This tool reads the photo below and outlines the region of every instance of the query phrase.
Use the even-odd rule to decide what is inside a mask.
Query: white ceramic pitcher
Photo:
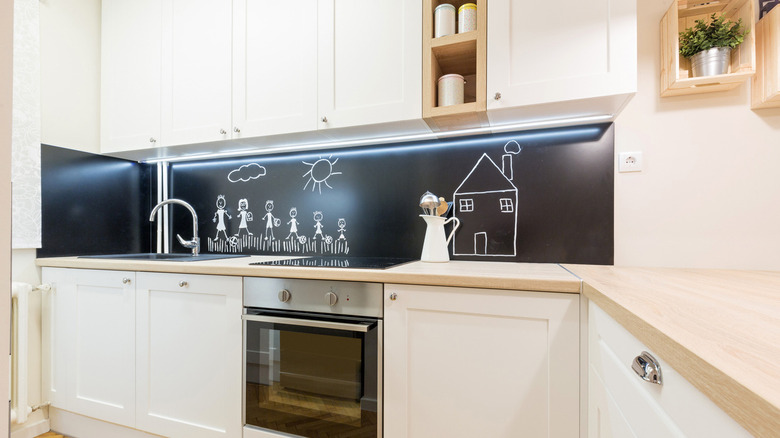
[[[419,215],[427,222],[427,227],[421,257],[421,261],[426,262],[449,262],[449,256],[447,247],[455,232],[460,224],[459,220],[454,217],[445,220],[444,217],[429,215]],[[450,222],[454,222],[453,228],[449,236],[445,237],[444,225]]]

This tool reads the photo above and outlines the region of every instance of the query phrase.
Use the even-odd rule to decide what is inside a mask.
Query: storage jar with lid
[[[446,106],[460,104],[464,103],[464,77],[458,74],[448,74],[438,78],[438,106]]]
[[[467,3],[458,8],[458,33],[463,33],[471,31],[476,30],[477,16],[477,8],[476,4],[472,3]]]
[[[434,37],[436,38],[448,35],[455,34],[456,13],[454,5],[444,3],[436,7],[434,11]]]

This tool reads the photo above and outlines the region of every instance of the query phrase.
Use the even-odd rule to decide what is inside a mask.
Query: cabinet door
[[[573,437],[579,434],[579,298],[577,294],[568,294],[387,285],[385,289],[385,384],[385,437],[446,437]]]
[[[151,0],[126,1],[120,0],[106,0],[102,2],[101,77],[101,152],[105,153],[154,147],[160,137],[161,28],[161,17],[162,9],[159,1]]]
[[[233,27],[234,36],[233,83],[233,137],[248,137],[317,130],[317,0],[281,1],[264,0],[260,1],[235,0]]]
[[[163,0],[162,5],[162,146],[204,142],[229,139],[231,130],[232,15],[232,4],[228,1],[202,0]]]
[[[516,0],[491,0],[488,7],[487,74],[487,106],[488,110],[632,93],[636,92],[636,0],[596,0],[590,1],[566,0],[555,2]],[[562,110],[558,117],[578,114],[566,114]],[[496,99],[496,93],[500,93],[500,99]]]
[[[43,268],[43,282],[52,284],[53,288],[44,301],[43,328],[44,364],[43,378],[44,392],[48,394],[53,406],[87,416],[131,427],[135,427],[135,364],[133,359],[135,352],[135,327],[134,274],[130,272],[51,268]]]
[[[240,277],[226,277],[176,274],[138,273],[137,302],[137,348],[136,355],[137,377],[137,428],[165,436],[182,437],[241,437],[242,303],[242,281]]]
[[[333,128],[421,118],[422,34],[422,9],[419,0],[321,0],[319,15],[319,128]]]

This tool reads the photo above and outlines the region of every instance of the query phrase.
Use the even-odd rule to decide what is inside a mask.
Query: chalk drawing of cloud
[[[242,182],[246,182],[266,175],[266,168],[256,163],[251,163],[246,165],[241,166],[237,169],[232,170],[228,175],[228,179],[231,183]]]

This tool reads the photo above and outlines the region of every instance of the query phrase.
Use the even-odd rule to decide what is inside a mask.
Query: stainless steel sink
[[[247,257],[249,255],[237,254],[202,254],[195,256],[189,253],[137,253],[135,254],[120,254],[79,256],[79,258],[108,259],[140,260],[159,261],[174,261],[187,262],[211,260],[234,258]]]

